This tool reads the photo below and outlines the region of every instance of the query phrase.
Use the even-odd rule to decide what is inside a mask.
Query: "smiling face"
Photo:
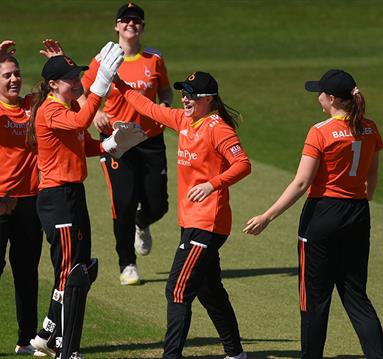
[[[130,41],[139,40],[140,35],[144,32],[144,21],[140,17],[136,16],[127,16],[122,18],[116,23],[115,30],[118,33],[120,38],[126,41]]]
[[[68,104],[73,100],[77,100],[84,92],[81,82],[80,78],[78,76],[72,79],[68,79],[50,80],[49,84],[55,97]]]
[[[189,96],[185,96],[180,95],[182,96],[181,101],[183,105],[184,109],[185,116],[190,117],[195,121],[196,121],[203,117],[211,111],[211,102],[213,97],[211,96],[202,97],[193,99],[189,98]]]
[[[22,82],[21,74],[19,68],[15,62],[8,60],[7,61],[0,63],[0,100],[8,104],[16,104],[20,93]]]

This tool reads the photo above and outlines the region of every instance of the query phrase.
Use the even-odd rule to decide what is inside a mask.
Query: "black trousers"
[[[6,252],[8,241],[10,242],[9,259],[14,279],[16,310],[18,325],[18,339],[17,344],[23,346],[28,345],[30,340],[36,335],[37,323],[38,283],[38,268],[42,247],[42,241],[43,235],[40,222],[37,215],[36,208],[36,196],[19,198],[17,205],[14,211],[11,215],[4,215],[0,216],[0,277],[3,272],[6,262]]]
[[[69,183],[62,186],[44,189],[39,192],[37,202],[37,208],[41,223],[46,235],[47,239],[51,246],[50,250],[51,258],[54,270],[54,284],[51,301],[47,317],[44,321],[43,328],[39,335],[46,339],[54,334],[61,322],[62,296],[70,270],[78,263],[90,265],[91,247],[91,234],[89,217],[87,207],[84,187],[82,183]]]
[[[207,311],[218,333],[227,355],[232,356],[240,354],[243,350],[241,345],[237,320],[228,295],[222,283],[219,253],[219,248],[226,242],[227,236],[193,228],[181,229],[181,241],[176,253],[166,287],[166,295],[168,303],[167,314],[167,329],[164,346],[163,358],[170,359],[177,359],[182,358],[182,352],[191,322],[191,305],[196,296]]]
[[[383,335],[381,325],[376,313],[366,293],[367,275],[369,252],[370,222],[369,206],[367,200],[359,200],[326,198],[308,199],[305,204],[301,216],[299,230],[299,254],[300,276],[299,286],[300,290],[301,328],[302,358],[318,359],[323,357],[331,297],[335,285],[343,305],[359,338],[364,353],[367,359],[383,358]]]
[[[150,138],[126,152],[118,161],[108,154],[101,156],[101,164],[105,175],[112,204],[113,225],[116,242],[116,250],[119,257],[119,263],[120,267],[136,263],[136,258],[134,246],[135,232],[135,225],[143,229],[158,220],[168,211],[166,147],[162,135]],[[101,135],[102,140],[107,136]],[[139,210],[136,209],[140,203]]]

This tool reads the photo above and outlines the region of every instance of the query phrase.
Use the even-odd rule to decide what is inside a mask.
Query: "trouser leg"
[[[337,279],[337,288],[342,302],[347,313],[358,336],[363,351],[367,359],[374,359],[383,358],[383,334],[381,324],[375,310],[366,293],[367,278],[369,251],[369,238],[370,232],[368,215],[368,220],[358,224],[352,231],[346,232],[342,241],[342,254],[340,265],[339,275]]]
[[[223,236],[197,229],[190,228],[181,230],[181,238],[180,245],[176,252],[174,260],[168,280],[166,288],[166,295],[168,303],[168,321],[167,330],[165,338],[163,358],[170,359],[178,359],[182,357],[182,352],[190,325],[191,317],[191,306],[194,299],[204,285],[211,261],[218,257],[218,249],[225,240],[227,236]],[[211,307],[209,314],[216,318],[212,309]],[[217,318],[215,325],[220,321]],[[217,241],[222,241],[218,245]]]
[[[45,232],[48,240],[51,245],[51,258],[54,269],[55,281],[50,306],[46,320],[44,322],[44,327],[45,331],[40,332],[41,336],[46,338],[49,334],[51,339],[55,339],[56,344],[60,344],[62,335],[62,306],[67,279],[70,272],[79,263],[83,264],[87,266],[91,263],[90,259],[91,245],[91,237],[89,217],[87,209],[84,188],[82,184],[69,184],[60,187],[44,190],[40,192],[38,199],[38,212]]]
[[[229,356],[235,356],[241,353],[243,350],[240,340],[239,330],[237,320],[227,292],[223,286],[221,278],[221,272],[218,248],[217,251],[212,255],[206,271],[206,277],[197,295],[200,302],[206,309],[218,333],[226,354]],[[222,245],[224,240],[217,240],[213,245]]]
[[[137,172],[138,182],[140,186],[139,196],[140,208],[137,210],[135,222],[138,227],[143,228],[147,227],[161,218],[167,213],[168,209],[167,178],[167,170],[166,149],[163,137],[163,133],[145,141],[136,147],[139,160],[137,164]]]
[[[42,247],[42,232],[41,225],[36,210],[36,197],[26,197],[19,199],[15,210],[11,217],[10,254],[10,262],[14,278],[17,318],[19,326],[19,334],[18,345],[28,345],[30,340],[36,335],[37,324],[38,280],[38,268]]]
[[[134,247],[135,231],[135,220],[138,203],[138,194],[139,190],[137,186],[136,173],[137,161],[134,148],[117,160],[107,154],[101,157],[101,163],[107,184],[112,207],[113,229],[116,242],[116,251],[118,255],[120,268],[136,263],[136,256]]]

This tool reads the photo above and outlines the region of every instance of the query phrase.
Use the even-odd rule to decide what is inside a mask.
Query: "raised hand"
[[[65,55],[64,51],[61,45],[58,41],[51,39],[46,39],[43,41],[44,49],[39,51],[42,55],[48,58],[55,57],[53,56]]]
[[[2,61],[5,59],[14,55],[16,51],[16,49],[11,47],[16,45],[16,42],[12,40],[5,40],[0,43],[0,61]]]
[[[89,90],[101,97],[106,96],[110,88],[111,83],[113,79],[116,74],[117,70],[123,61],[124,52],[118,44],[113,44],[109,42],[103,48],[100,53],[101,55],[101,61],[100,66],[98,70],[96,78]]]

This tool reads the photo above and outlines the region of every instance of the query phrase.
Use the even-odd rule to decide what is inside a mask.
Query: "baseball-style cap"
[[[63,55],[58,55],[60,56],[55,56],[48,59],[44,66],[41,74],[44,79],[47,80],[68,79],[72,79],[77,77],[81,72],[89,69],[89,66],[78,66],[74,63],[72,59],[68,57]]]
[[[216,95],[218,94],[218,86],[217,82],[209,73],[197,71],[188,76],[185,81],[181,82],[174,82],[174,88],[178,90],[183,90],[189,93],[193,94]]]
[[[344,99],[352,99],[352,90],[356,87],[356,83],[352,76],[348,73],[342,70],[333,69],[328,71],[323,75],[319,81],[307,81],[305,84],[305,90],[312,92],[324,92],[331,95]]]
[[[144,20],[144,11],[142,8],[135,4],[131,2],[125,4],[118,9],[116,16],[116,22],[127,16],[136,16]]]

